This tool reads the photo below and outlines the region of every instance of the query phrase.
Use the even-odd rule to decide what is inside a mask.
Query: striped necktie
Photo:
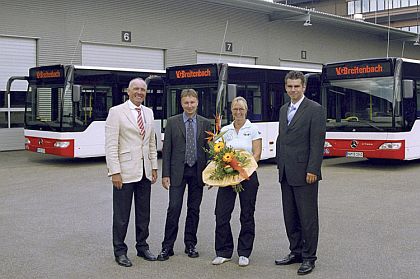
[[[289,109],[287,117],[288,124],[289,126],[296,112],[296,108],[292,103]]]
[[[140,131],[140,135],[143,136],[144,136],[145,132],[144,124],[141,111],[141,108],[134,108],[137,110],[138,114],[137,119],[137,123]]]

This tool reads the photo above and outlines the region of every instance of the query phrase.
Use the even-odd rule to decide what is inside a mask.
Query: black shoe
[[[123,255],[117,256],[115,257],[115,261],[121,266],[127,267],[131,267],[132,265],[132,264],[129,258],[124,254]]]
[[[173,249],[163,248],[159,255],[158,254],[157,260],[160,261],[165,261],[169,259],[169,257],[174,255]]]
[[[296,255],[292,254],[290,254],[288,255],[282,259],[275,260],[275,264],[278,265],[288,265],[296,263],[302,263],[302,259],[301,256]]]
[[[315,262],[313,261],[308,260],[304,260],[302,264],[299,268],[297,272],[298,275],[302,275],[309,274],[315,267]]]
[[[190,246],[185,248],[185,253],[189,255],[187,256],[191,258],[195,258],[199,257],[199,254],[194,245],[190,245]]]
[[[145,250],[143,251],[138,251],[137,256],[142,257],[146,260],[151,261],[156,261],[157,259],[158,258],[149,251],[151,250]]]

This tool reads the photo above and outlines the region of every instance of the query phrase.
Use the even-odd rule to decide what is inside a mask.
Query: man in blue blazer
[[[291,101],[281,107],[279,118],[279,133],[276,145],[276,155],[279,174],[279,182],[281,183],[283,212],[286,230],[290,245],[290,254],[284,258],[274,261],[278,265],[286,265],[296,263],[302,263],[297,273],[301,275],[310,273],[315,266],[319,230],[318,217],[318,182],[321,178],[321,168],[326,129],[326,120],[324,110],[322,106],[304,96],[305,86],[305,77],[302,72],[290,71],[285,78],[285,89]]]
[[[167,211],[164,239],[162,243],[162,251],[158,256],[158,260],[163,261],[168,260],[170,256],[174,255],[173,248],[178,232],[178,225],[183,203],[183,198],[186,186],[188,186],[187,213],[184,234],[185,253],[192,258],[200,256],[196,249],[198,224],[204,184],[202,180],[202,172],[206,166],[207,158],[206,154],[203,148],[207,146],[206,136],[205,131],[210,131],[211,128],[209,120],[201,116],[197,115],[198,101],[198,96],[196,91],[192,89],[184,89],[181,93],[181,104],[184,112],[169,118],[165,130],[164,140],[162,154],[162,184],[165,189],[169,189],[169,205]]]

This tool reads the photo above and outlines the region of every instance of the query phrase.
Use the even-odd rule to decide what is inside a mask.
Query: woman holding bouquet
[[[244,150],[252,154],[256,161],[260,159],[262,147],[262,141],[260,133],[257,129],[246,117],[248,108],[246,100],[242,97],[237,97],[232,101],[231,108],[234,121],[220,130],[226,145],[238,150]],[[239,266],[247,266],[249,263],[249,257],[252,251],[255,234],[255,226],[254,215],[257,193],[259,185],[257,174],[255,171],[248,179],[241,182],[243,190],[239,192],[240,206],[241,207],[240,218],[241,227],[238,242],[238,246]],[[230,260],[233,253],[234,245],[230,223],[231,215],[234,209],[237,193],[230,187],[219,187],[217,195],[215,212],[216,218],[215,243],[216,256],[212,262],[215,266]]]

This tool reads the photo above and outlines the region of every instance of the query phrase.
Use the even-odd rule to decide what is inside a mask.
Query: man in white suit
[[[133,266],[127,255],[128,248],[124,241],[126,236],[128,226],[133,195],[135,203],[135,223],[137,255],[151,261],[156,260],[156,256],[152,254],[146,241],[149,233],[151,184],[156,183],[158,164],[157,159],[156,140],[153,122],[154,118],[153,111],[142,104],[146,96],[147,86],[143,79],[137,78],[130,81],[128,91],[129,100],[122,104],[111,108],[106,121],[105,136],[106,159],[108,170],[108,175],[112,177],[113,191],[113,243],[115,259],[119,265],[127,267]]]

